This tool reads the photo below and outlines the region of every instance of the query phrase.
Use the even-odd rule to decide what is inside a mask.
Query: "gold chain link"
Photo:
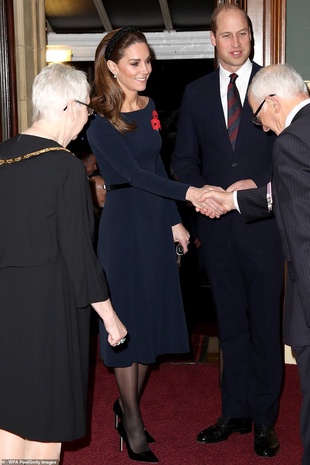
[[[56,151],[61,150],[66,151],[70,153],[74,156],[71,151],[67,149],[62,147],[49,147],[51,148],[47,148],[36,151],[17,157],[3,160],[2,158],[0,161],[0,166],[3,165],[15,163],[28,159],[32,157],[40,155],[40,154],[52,151]]]

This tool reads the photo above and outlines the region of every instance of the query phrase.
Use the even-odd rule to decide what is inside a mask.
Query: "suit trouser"
[[[302,460],[302,465],[310,465],[310,420],[309,422],[310,414],[310,346],[301,346],[299,347],[292,347],[295,353],[298,369],[300,382],[300,386],[302,394],[302,402],[300,418],[300,434],[304,450]]]
[[[259,244],[247,244],[243,241],[231,236],[225,245],[217,247],[203,244],[203,249],[206,268],[217,313],[220,346],[223,356],[223,369],[221,389],[222,399],[222,415],[235,418],[252,417],[255,424],[273,425],[277,418],[283,371],[283,347],[281,335],[281,310],[284,266],[281,242],[274,242]]]

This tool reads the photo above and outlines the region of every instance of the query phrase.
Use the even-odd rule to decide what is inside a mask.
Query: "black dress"
[[[156,113],[153,101],[149,100],[148,105],[142,110],[124,114],[124,118],[135,121],[138,129],[123,136],[104,118],[97,115],[93,118],[87,133],[89,142],[98,162],[101,173],[107,185],[130,183],[132,187],[122,188],[107,192],[106,202],[101,215],[98,240],[98,255],[106,274],[113,305],[128,331],[128,342],[117,350],[110,348],[106,343],[106,335],[101,325],[101,355],[106,365],[114,367],[130,366],[134,362],[149,364],[155,362],[157,357],[162,354],[189,352],[188,335],[182,301],[175,249],[172,232],[172,226],[181,222],[174,199],[183,200],[189,186],[169,180],[160,157],[161,138],[157,129]]]
[[[0,428],[31,440],[46,442],[70,441],[85,435],[88,373],[89,329],[90,303],[108,299],[107,285],[91,242],[93,212],[89,188],[83,163],[64,149],[42,154],[20,162],[0,166],[0,371],[1,375],[0,392]],[[47,147],[59,146],[54,141],[27,135],[22,135],[0,144],[0,159],[15,157]]]

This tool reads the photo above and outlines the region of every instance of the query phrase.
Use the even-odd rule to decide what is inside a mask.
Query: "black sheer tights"
[[[140,399],[148,377],[149,371],[149,366],[135,363],[129,367],[122,367],[114,368],[114,372],[120,395],[121,400],[120,401],[124,414],[122,421],[127,435],[130,446],[135,453],[141,453],[149,450],[145,434],[143,422],[139,406]]]

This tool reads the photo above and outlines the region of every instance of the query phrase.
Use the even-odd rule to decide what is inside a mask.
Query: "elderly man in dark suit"
[[[284,315],[284,342],[292,347],[295,351],[303,397],[301,415],[301,434],[304,450],[302,465],[309,465],[310,461],[310,316],[310,132],[310,103],[309,94],[301,76],[289,65],[274,65],[262,69],[252,84],[249,99],[252,109],[261,107],[258,117],[265,131],[272,130],[279,136],[275,142],[273,156],[273,176],[272,180],[275,214],[282,239],[285,258],[287,265],[287,272]]]
[[[279,136],[274,144],[272,189],[273,207],[282,239],[285,258],[287,265],[287,275],[285,293],[284,320],[284,342],[292,347],[295,353],[299,372],[301,390],[303,395],[300,432],[304,449],[302,465],[310,465],[310,291],[310,100],[308,91],[302,77],[288,64],[268,66],[257,73],[250,87],[248,97],[255,116],[254,123],[262,125],[264,131],[272,130]],[[247,222],[269,215],[266,186],[259,189],[238,190],[235,194],[235,204],[232,193],[214,191],[208,194],[218,204],[217,208],[225,212],[237,207]],[[214,211],[213,216],[219,216]],[[208,212],[212,217],[212,211]]]
[[[282,359],[280,329],[281,324],[280,313],[284,263],[280,236],[274,218],[261,222],[246,224],[237,212],[232,212],[217,221],[198,215],[198,231],[207,272],[217,313],[220,345],[223,356],[223,371],[221,387],[222,401],[222,410],[219,420],[199,433],[197,440],[202,443],[212,443],[226,440],[233,433],[250,433],[254,421],[254,449],[257,455],[264,457],[274,456],[278,452],[279,444],[274,428],[277,416],[282,380]],[[242,188],[266,185],[271,179],[272,148],[275,138],[274,134],[265,135],[261,128],[254,127],[251,121],[252,112],[246,96],[248,85],[260,67],[249,59],[251,48],[251,32],[250,21],[245,12],[234,4],[224,4],[214,11],[211,20],[211,40],[216,49],[220,65],[217,70],[188,85],[184,93],[179,118],[175,154],[172,166],[177,179],[195,186],[216,185],[226,189],[230,187]],[[240,95],[231,99],[233,82],[237,87]],[[233,109],[238,113],[230,116]],[[242,107],[237,108],[239,99]]]

